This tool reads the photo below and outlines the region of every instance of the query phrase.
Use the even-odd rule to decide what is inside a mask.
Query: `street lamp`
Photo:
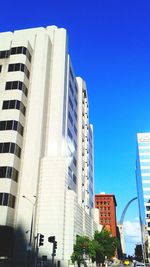
[[[34,213],[35,207],[37,200],[36,196],[32,196],[36,198],[34,202],[32,202],[29,198],[24,195],[22,197],[26,199],[32,206],[32,214],[31,218],[30,231],[30,235],[28,247],[28,261],[29,259],[30,256],[29,256],[32,246],[32,237],[33,229],[34,217]]]

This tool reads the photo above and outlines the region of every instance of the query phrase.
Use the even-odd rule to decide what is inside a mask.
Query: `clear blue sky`
[[[54,25],[68,29],[69,43],[69,48],[76,76],[82,76],[86,81],[88,89],[90,110],[90,119],[94,126],[95,140],[95,193],[103,192],[115,194],[118,205],[117,208],[117,219],[119,220],[124,207],[129,200],[136,196],[135,169],[136,145],[136,133],[150,131],[150,14],[150,0],[144,0],[81,0],[72,1],[68,0],[60,1],[41,0],[37,1],[33,0],[29,0],[23,1],[17,0],[11,1],[1,1],[0,27],[0,31],[12,31],[18,29],[42,26]],[[137,203],[135,201],[127,211],[125,220],[134,220],[138,215]],[[128,254],[131,243],[129,239],[128,248]]]

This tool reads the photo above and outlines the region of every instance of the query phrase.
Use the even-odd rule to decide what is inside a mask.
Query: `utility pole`
[[[38,257],[39,245],[38,247],[39,241],[39,233],[37,233],[37,236],[35,238],[35,267],[37,266]]]
[[[38,256],[39,247],[44,245],[44,235],[40,233],[37,233],[37,236],[35,238],[36,242],[35,243],[35,262],[34,266],[36,267],[37,266]]]
[[[30,267],[31,263],[31,259],[32,247],[32,238],[33,232],[34,220],[35,206],[37,202],[37,200],[36,196],[32,196],[35,198],[36,198],[34,202],[32,202],[29,198],[24,195],[22,197],[28,201],[32,206],[32,213],[31,218],[30,229],[30,233],[29,242],[27,248],[27,266]]]

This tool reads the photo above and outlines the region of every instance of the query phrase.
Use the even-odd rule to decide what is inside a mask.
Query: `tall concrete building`
[[[85,235],[92,237],[98,226],[93,218],[93,186],[94,182],[93,151],[93,128],[88,119],[88,96],[85,82],[79,77],[75,77],[67,46],[67,34],[65,29],[50,26],[46,28],[37,28],[4,33],[0,33],[0,119],[0,244],[4,244],[0,251],[0,256],[10,256],[15,255],[16,260],[24,260],[26,251],[34,241],[38,233],[44,234],[44,245],[39,250],[39,255],[46,255],[49,259],[53,245],[48,242],[48,236],[55,236],[58,245],[56,257],[63,265],[67,264],[72,253],[76,235]]]
[[[136,169],[136,173],[137,191],[139,210],[139,215],[141,228],[141,232],[143,247],[145,256],[146,258],[146,248],[148,251],[149,256],[150,254],[150,133],[138,133],[137,136],[137,150]]]

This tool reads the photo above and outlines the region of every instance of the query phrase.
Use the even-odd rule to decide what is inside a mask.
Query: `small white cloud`
[[[137,218],[136,217],[134,221],[125,221],[124,224],[124,229],[125,235],[128,240],[129,238],[131,242],[141,242],[141,232],[140,228],[139,219]]]

